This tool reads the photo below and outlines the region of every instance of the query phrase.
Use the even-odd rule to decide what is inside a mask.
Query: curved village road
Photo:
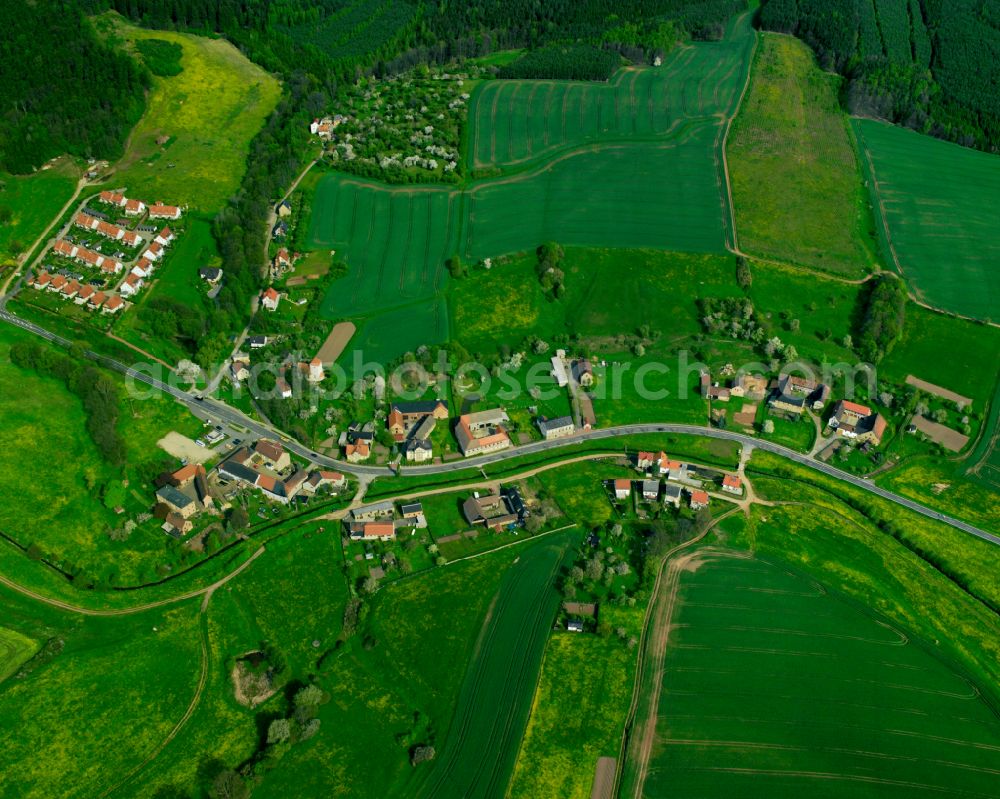
[[[1000,537],[961,520],[954,518],[887,490],[862,477],[857,476],[778,444],[736,432],[687,424],[657,423],[642,423],[581,431],[573,436],[549,441],[538,441],[490,454],[441,464],[405,467],[404,473],[408,475],[428,475],[443,474],[499,462],[511,458],[551,451],[585,441],[593,441],[635,434],[658,433],[695,435],[734,442],[773,453],[858,488],[993,544],[1000,545]],[[244,428],[257,437],[279,437],[290,452],[320,465],[367,477],[393,476],[397,473],[388,466],[368,466],[349,463],[317,453],[280,431],[251,419],[239,411],[217,401],[200,397],[97,353],[87,352],[88,357],[135,380],[171,396],[187,406],[199,417],[212,416],[223,422]],[[4,299],[0,299],[0,319],[66,348],[71,342],[38,326],[6,311]]]

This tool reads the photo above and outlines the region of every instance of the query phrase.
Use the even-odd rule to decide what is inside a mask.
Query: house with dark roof
[[[485,527],[492,530],[496,531],[515,528],[520,520],[517,514],[511,510],[506,498],[501,494],[491,494],[481,495],[477,492],[463,503],[463,513],[469,524]]]
[[[546,419],[542,418],[537,421],[537,425],[545,440],[553,440],[570,436],[575,432],[575,426],[572,416],[564,416],[553,419]]]
[[[664,505],[672,505],[676,508],[679,508],[682,497],[682,488],[674,483],[666,482],[663,487],[663,501]]]
[[[223,275],[223,271],[221,268],[213,267],[201,267],[199,270],[199,277],[212,285],[217,284],[221,279]]]
[[[172,511],[179,513],[182,517],[186,519],[193,515],[197,510],[197,506],[194,499],[181,491],[177,488],[171,485],[166,485],[157,490],[156,495],[159,502],[165,505]]]

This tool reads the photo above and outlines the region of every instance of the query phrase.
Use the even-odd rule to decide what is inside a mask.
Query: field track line
[[[410,244],[412,240],[414,205],[414,199],[411,194],[407,207],[407,233],[403,256],[400,261],[399,292],[401,296],[407,296],[404,290],[406,273],[411,254],[411,249]]]
[[[550,85],[546,94],[543,117],[543,150],[548,148],[549,142],[549,130],[548,121],[550,118],[550,112],[552,101],[552,97],[557,88],[555,84]]]
[[[501,89],[498,87],[496,92],[493,93],[493,101],[491,106],[490,121],[490,159],[488,163],[492,164],[496,164],[496,116],[499,97]]]
[[[730,249],[736,254],[742,254],[739,249],[739,244],[732,190],[727,154],[728,141],[733,121],[739,113],[751,83],[753,62],[755,57],[759,41],[758,34],[753,30],[754,43],[749,55],[747,66],[747,71],[743,87],[733,109],[726,122],[721,144],[721,160],[722,173],[726,190],[725,201],[728,211],[731,244]]]
[[[427,212],[424,254],[420,280],[420,286],[425,289],[428,285],[428,272],[431,259],[431,231],[434,229],[432,225],[433,213],[433,199],[427,200]],[[449,198],[449,207],[450,205],[450,196]]]
[[[954,789],[949,787],[864,775],[855,775],[835,773],[771,769],[761,769],[717,766],[711,767],[706,766],[695,769],[699,771],[721,772],[748,775],[782,777],[797,777],[817,780],[839,782],[849,782],[917,789],[966,797],[980,797],[984,799],[991,799],[992,794],[973,794],[961,789]]]
[[[525,135],[524,139],[526,144],[526,156],[530,161],[533,151],[533,137],[531,133],[531,124],[533,117],[534,101],[535,93],[542,84],[539,82],[535,82],[529,95],[525,112],[523,116],[525,124]]]
[[[513,147],[514,138],[513,133],[513,121],[515,110],[515,100],[518,93],[524,84],[519,81],[514,85],[514,89],[510,94],[508,99],[507,114],[507,149],[506,163],[514,160]]]
[[[102,617],[130,615],[176,603],[211,593],[238,575],[265,551],[263,544],[246,560],[230,573],[211,585],[175,596],[142,605],[119,609],[91,609],[73,605],[64,601],[47,597],[16,583],[1,575],[0,580],[1,584],[25,596],[55,608],[80,615]]]
[[[381,297],[385,266],[391,245],[392,237],[391,232],[393,228],[393,198],[390,194],[388,201],[388,207],[386,237],[385,245],[382,251],[382,256],[379,263],[379,267],[374,297]],[[373,224],[374,222],[374,203],[373,205]]]

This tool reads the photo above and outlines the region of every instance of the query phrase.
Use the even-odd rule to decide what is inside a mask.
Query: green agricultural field
[[[39,643],[16,631],[0,627],[0,683],[16,672],[25,661],[35,654],[39,647]]]
[[[390,348],[373,347],[380,358],[399,356],[408,346],[444,340],[440,319],[423,309],[445,289],[444,260],[456,254],[471,262],[534,248],[547,238],[577,246],[642,247],[707,253],[724,251],[729,229],[729,212],[724,196],[720,146],[724,120],[732,113],[745,78],[754,41],[748,14],[735,19],[723,41],[682,47],[664,67],[622,71],[610,85],[518,81],[489,83],[477,89],[472,102],[469,147],[475,159],[487,158],[499,172],[467,183],[464,188],[390,187],[365,180],[328,173],[316,186],[307,240],[309,250],[334,249],[351,267],[348,276],[332,285],[323,311],[331,318],[353,318],[394,334]],[[565,116],[550,113],[553,102],[566,109]]]
[[[514,799],[533,799],[537,797],[560,797],[564,799],[588,799],[598,757],[618,757],[622,730],[631,699],[637,652],[616,634],[581,634],[558,632],[552,635],[547,646],[530,718],[508,795]],[[644,613],[638,608],[601,607],[602,623],[610,630],[624,629],[627,636],[639,636]]]
[[[746,77],[746,64],[753,42],[749,14],[734,19],[724,40],[677,47],[662,67],[620,70],[608,84],[518,80],[490,81],[477,89],[470,102],[469,151],[473,168],[513,166],[542,159],[591,142],[603,143],[616,140],[669,138],[689,121],[732,112]]]
[[[779,561],[709,550],[681,575],[658,704],[655,742],[642,796],[757,795],[789,796],[819,790],[826,796],[857,796],[859,790],[883,790],[915,797],[955,791],[970,795],[989,795],[994,779],[992,765],[1000,740],[1000,723],[994,714],[990,688],[969,678],[962,668],[901,627],[831,591],[810,576],[790,570]]]
[[[162,30],[147,30],[130,25],[116,15],[107,15],[97,20],[98,29],[129,42],[152,38],[173,42],[182,46],[181,73],[173,77],[154,77],[154,87],[147,100],[146,112],[133,131],[125,154],[115,167],[110,183],[115,186],[125,186],[133,193],[146,199],[181,204],[207,214],[216,213],[236,191],[246,170],[246,160],[250,141],[277,104],[282,89],[276,79],[251,62],[227,41]],[[165,144],[156,143],[166,136]]]
[[[492,603],[490,615],[481,633],[468,668],[450,731],[415,795],[419,797],[491,797],[503,794],[514,766],[518,747],[527,720],[545,642],[559,603],[559,593],[555,590],[554,582],[575,534],[562,532],[519,550],[519,560],[508,570]]]
[[[751,86],[729,133],[727,152],[739,244],[745,251],[853,277],[869,272],[875,260],[875,235],[867,193],[864,189],[848,123],[838,101],[840,78],[819,69],[809,48],[795,37],[763,32],[753,68]]]
[[[910,130],[868,120],[855,120],[853,124],[868,174],[889,261],[897,264],[917,298],[933,306],[975,318],[996,320],[1000,315],[1000,291],[996,277],[996,264],[1000,258],[1000,217],[995,211],[995,198],[1000,195],[1000,158],[915,133]]]
[[[60,210],[73,195],[80,175],[79,170],[70,158],[63,158],[47,168],[27,176],[15,176],[0,172],[0,266],[9,258],[19,254],[29,247],[54,219]],[[9,219],[4,218],[9,211]]]

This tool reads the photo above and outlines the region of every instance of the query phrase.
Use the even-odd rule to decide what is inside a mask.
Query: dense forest
[[[3,114],[0,130],[0,166],[13,173],[28,173],[53,157],[66,152],[79,156],[114,157],[122,152],[123,143],[145,108],[144,92],[150,82],[149,74],[126,55],[102,44],[76,3],[59,0],[36,0],[30,3],[0,3],[0,29],[4,30],[0,48],[0,108]]]
[[[994,152],[1000,148],[1000,0],[766,0],[760,12],[760,24],[766,29],[796,34],[814,49],[823,68],[837,70],[847,78],[844,102],[851,113],[882,118],[943,138]]]

